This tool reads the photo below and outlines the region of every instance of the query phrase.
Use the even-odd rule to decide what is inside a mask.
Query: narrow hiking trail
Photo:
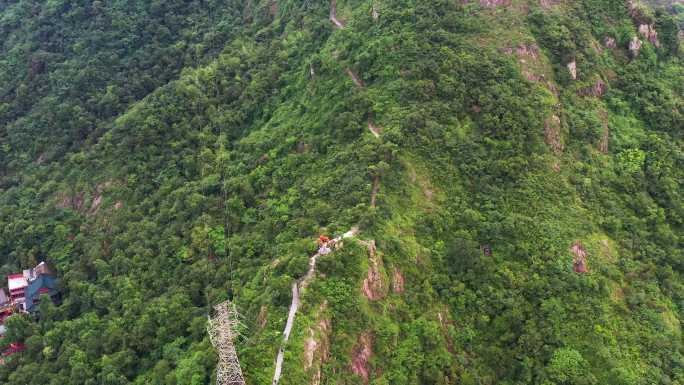
[[[380,138],[381,128],[375,125],[374,124],[370,119],[368,122],[368,128],[371,132],[376,138]]]
[[[344,23],[337,18],[337,0],[331,0],[330,7],[330,20],[337,29],[344,29],[345,27]],[[357,88],[365,88],[365,85],[363,81],[351,68],[348,67],[344,69],[346,73],[352,81]],[[381,128],[375,125],[369,117],[367,124],[369,130],[376,138],[380,138]],[[374,20],[377,20],[377,11],[374,4],[373,12],[373,16]]]
[[[365,86],[363,82],[358,76],[358,75],[353,72],[350,68],[346,68],[345,70],[348,75],[356,86],[359,88],[364,88]]]
[[[307,287],[311,281],[315,273],[316,264],[318,257],[326,254],[321,254],[321,248],[320,250],[309,258],[309,268],[306,274],[292,285],[292,300],[283,334],[283,341],[277,355],[274,375],[272,385],[277,385],[280,379],[282,372],[282,367],[284,356],[284,351],[290,336],[294,323],[295,318],[300,304],[300,292]],[[335,238],[328,242],[326,246],[331,247],[337,247],[342,240],[356,236],[359,231],[357,227],[353,228],[341,236]],[[334,250],[328,251],[333,252]]]
[[[336,0],[331,0],[330,15],[330,21],[334,24],[336,28],[340,29],[344,28],[344,24],[339,20],[337,18],[337,7]]]
[[[314,277],[317,258],[335,250],[330,250],[322,255],[320,250],[310,257],[309,262],[309,268],[306,274],[292,285],[292,301],[290,306],[286,323],[283,333],[283,339],[276,358],[274,376],[272,381],[272,385],[277,385],[281,377],[285,349],[292,331],[296,315],[300,305],[300,294],[309,284]],[[337,18],[337,0],[331,0],[329,18],[335,28],[340,29],[345,28],[345,24]],[[352,229],[340,236],[329,241],[327,245],[335,249],[342,239],[350,238],[356,236],[360,230],[354,226]],[[373,180],[371,195],[371,207],[375,209],[377,197],[380,187],[380,179],[377,175]],[[364,81],[350,68],[348,67],[344,70],[357,88],[365,88]],[[381,128],[375,125],[372,119],[372,112],[370,112],[367,124],[369,130],[375,138],[380,138]],[[373,11],[373,19],[377,21],[378,15],[374,4]],[[313,67],[311,71],[313,74]]]

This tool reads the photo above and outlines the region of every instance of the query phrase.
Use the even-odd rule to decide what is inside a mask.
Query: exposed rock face
[[[113,183],[110,181],[106,181],[108,182],[101,183],[96,186],[95,191],[91,205],[90,210],[89,208],[88,214],[93,215],[97,213],[101,204],[104,191],[112,186]]]
[[[583,88],[577,91],[580,96],[587,96],[600,97],[604,95],[607,89],[607,85],[602,79],[599,79],[590,87]]]
[[[364,279],[362,287],[363,294],[371,301],[378,300],[384,298],[387,292],[386,286],[381,276],[380,267],[381,262],[376,254],[376,248],[375,241],[373,240],[366,243],[369,251],[369,268],[367,278]]]
[[[55,208],[75,210],[88,215],[93,215],[98,212],[102,202],[104,192],[114,184],[111,180],[106,182],[100,183],[95,186],[92,196],[92,200],[88,208],[86,204],[86,191],[81,191],[72,195],[65,193],[59,193]],[[115,206],[116,209],[121,208],[122,204],[119,200]]]
[[[47,157],[45,153],[41,153],[38,157],[34,162],[39,165],[43,164],[46,161]]]
[[[577,64],[575,60],[574,60],[567,64],[567,68],[569,72],[570,76],[572,80],[576,80],[577,78]]]
[[[353,373],[362,378],[364,384],[368,384],[370,371],[368,366],[368,362],[372,355],[372,336],[370,332],[365,332],[359,336],[357,343],[354,349],[351,368]]]
[[[393,273],[392,288],[394,293],[400,294],[404,292],[404,278],[400,270],[395,267],[393,271]]]
[[[613,49],[617,47],[616,41],[614,38],[606,36],[604,39],[604,45],[606,48]]]
[[[62,194],[58,199],[58,203],[56,205],[57,208],[66,209],[70,209],[80,211],[83,207],[85,192],[80,192],[73,195]]]
[[[314,358],[314,354],[318,347],[318,343],[314,336],[314,330],[310,327],[307,334],[310,336],[305,340],[304,347],[304,371],[308,370],[312,367]]]
[[[94,214],[98,211],[102,201],[102,195],[97,194],[94,198],[89,211],[89,214]]]
[[[521,66],[521,73],[527,80],[544,84],[553,94],[557,95],[557,90],[554,84],[542,74],[534,73],[538,70],[538,66],[533,66],[529,63],[540,63],[541,54],[539,46],[535,43],[530,43],[528,44],[521,44],[515,47],[506,47],[501,49],[501,52],[507,55],[511,55],[515,54]]]
[[[322,376],[322,364],[326,362],[329,358],[329,348],[330,344],[329,337],[331,329],[331,321],[328,319],[322,319],[313,327],[308,328],[307,332],[308,336],[304,343],[304,371],[312,371],[312,375],[310,384],[315,385],[320,385]],[[321,306],[321,313],[327,307],[327,302]]]
[[[558,0],[540,0],[540,6],[544,9],[549,9],[556,5],[557,5],[561,2]]]
[[[639,33],[647,40],[657,47],[660,47],[660,45],[657,32],[654,25],[645,24],[641,24],[639,27]]]
[[[266,324],[268,315],[268,309],[266,305],[262,305],[260,309],[259,313],[257,317],[257,325],[258,323],[260,329],[264,328]]]
[[[564,149],[560,133],[561,123],[560,118],[555,114],[546,119],[545,124],[545,141],[556,154],[562,153]]]
[[[482,7],[490,8],[494,8],[500,6],[506,6],[510,5],[510,0],[480,0],[479,2]]]
[[[530,57],[528,58],[537,59],[539,56],[539,46],[536,44],[527,44],[525,45],[520,45],[516,47],[516,53],[519,58]]]
[[[610,132],[608,122],[608,113],[604,110],[599,111],[599,116],[602,122],[603,127],[603,131],[598,145],[599,151],[605,154],[608,153],[609,147],[609,138]]]
[[[539,46],[534,43],[529,44],[521,44],[515,47],[515,51],[516,55],[519,59],[529,58],[533,59],[537,59],[539,56]],[[512,55],[514,51],[514,48],[510,47],[506,47],[500,50],[504,53],[508,55]]]
[[[587,273],[588,271],[586,264],[586,260],[587,254],[586,249],[582,246],[580,242],[576,242],[570,247],[570,251],[573,255],[573,270],[577,273]]]
[[[640,50],[642,46],[642,41],[636,36],[634,36],[630,42],[629,45],[629,50],[633,58],[636,58],[639,54]]]

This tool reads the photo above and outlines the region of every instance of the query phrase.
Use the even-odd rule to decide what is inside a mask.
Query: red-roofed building
[[[26,288],[28,285],[28,281],[24,274],[20,273],[18,274],[12,274],[8,275],[8,286],[10,294],[11,301],[22,301],[24,297]]]
[[[7,333],[4,323],[7,318],[14,313],[21,312],[25,313],[34,311],[42,296],[47,294],[53,301],[57,301],[59,297],[59,293],[56,286],[56,279],[53,272],[45,262],[42,262],[35,267],[25,270],[21,273],[11,274],[7,277],[8,281],[9,297],[5,292],[5,290],[0,288],[0,339]],[[23,351],[25,347],[21,342],[12,342],[8,348],[0,352],[0,365],[4,363],[4,357]]]

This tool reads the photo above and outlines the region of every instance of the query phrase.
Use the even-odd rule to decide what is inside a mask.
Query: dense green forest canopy
[[[301,306],[285,354],[281,384],[684,384],[684,163],[684,79],[681,1],[654,4],[619,0],[182,0],[0,0],[0,277],[44,260],[56,267],[64,300],[58,305],[43,300],[35,314],[10,317],[0,350],[13,342],[25,343],[26,351],[7,357],[0,369],[0,384],[213,384],[217,356],[205,331],[210,306],[230,298],[243,316],[242,337],[235,342],[247,384],[270,384],[295,281],[305,275],[319,234],[339,235],[357,225],[359,235],[331,254],[320,257],[314,278],[302,293]],[[579,258],[588,272],[576,272]]]

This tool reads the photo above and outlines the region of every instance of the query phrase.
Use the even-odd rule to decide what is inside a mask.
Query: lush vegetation
[[[333,30],[327,1],[52,1],[0,0],[0,271],[3,275],[45,259],[58,269],[64,300],[58,307],[44,301],[36,315],[11,318],[0,348],[22,340],[28,349],[0,366],[0,382],[10,384],[210,384],[217,359],[205,331],[207,313],[216,302],[231,298],[244,316],[244,337],[236,344],[248,384],[269,384],[294,281],[305,274],[318,233],[339,234],[358,224],[360,240],[376,240],[375,259],[358,239],[345,241],[344,248],[320,259],[318,274],[307,289],[286,353],[282,384],[328,383],[363,384],[358,367],[366,369],[371,384],[684,384],[684,347],[679,320],[684,319],[684,70],[676,7],[656,10],[644,6],[637,17],[624,1],[588,0],[565,2],[514,0],[493,8],[459,1],[338,0],[337,14],[346,28]],[[658,47],[643,37],[638,55],[628,49],[644,20],[658,31]],[[577,241],[587,250],[589,274],[574,273],[570,248]],[[371,269],[379,278],[371,299],[362,289]],[[369,118],[383,129],[378,140],[366,129]],[[374,180],[381,181],[376,207],[370,206]],[[358,74],[366,87],[356,87],[345,70]],[[491,245],[492,255],[482,254],[482,245]],[[575,62],[576,80],[567,66]]]

